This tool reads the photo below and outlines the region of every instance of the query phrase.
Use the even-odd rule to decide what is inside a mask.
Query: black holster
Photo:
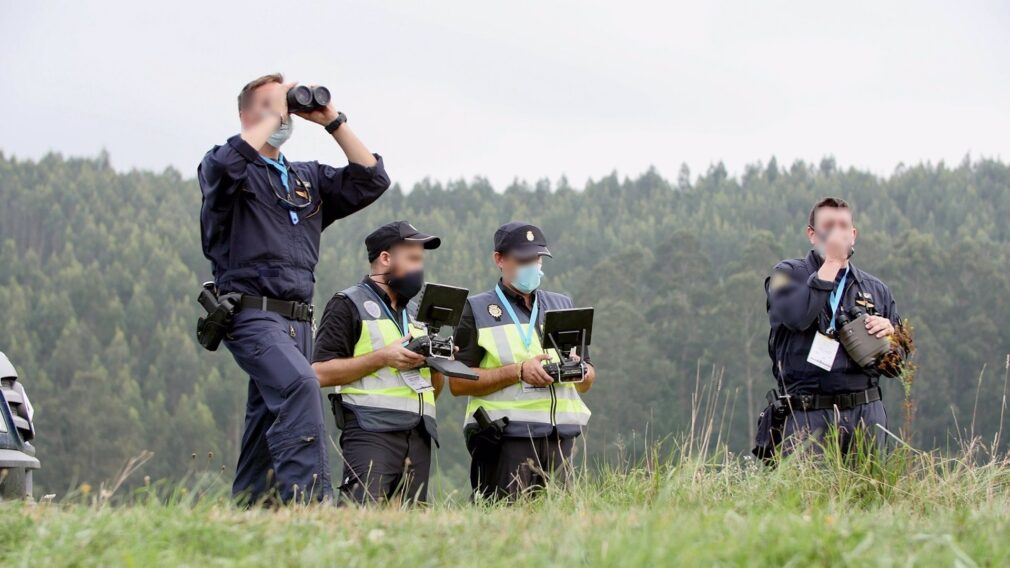
[[[230,328],[233,316],[240,308],[241,295],[236,293],[226,294],[219,296],[214,282],[206,282],[203,286],[198,296],[198,302],[207,312],[206,316],[198,318],[196,329],[196,336],[201,346],[210,351],[215,351]]]
[[[470,429],[466,436],[466,447],[472,458],[470,471],[471,485],[475,492],[486,498],[494,497],[496,489],[492,477],[497,468],[501,445],[505,429],[509,422],[507,416],[492,422],[483,407],[479,407],[473,415],[478,425],[477,429]]]
[[[332,393],[327,396],[331,405],[331,409],[334,415],[336,427],[341,430],[343,430],[345,426],[344,408],[342,404],[342,399],[340,394],[336,393]]]
[[[767,464],[772,462],[776,455],[777,451],[783,440],[783,432],[786,420],[791,411],[790,407],[784,398],[779,396],[777,390],[773,389],[766,394],[768,404],[759,414],[755,439],[755,447],[751,450],[755,457],[762,460]]]

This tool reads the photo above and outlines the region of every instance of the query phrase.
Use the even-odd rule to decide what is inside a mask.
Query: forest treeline
[[[913,444],[944,448],[957,428],[991,436],[1000,428],[1010,339],[1010,165],[991,160],[900,166],[888,177],[837,167],[832,159],[784,166],[771,159],[731,177],[721,163],[694,177],[685,166],[673,182],[650,170],[633,180],[612,175],[575,188],[566,181],[515,184],[498,192],[485,180],[417,183],[408,193],[396,187],[363,212],[338,222],[324,234],[315,299],[317,306],[367,272],[363,238],[374,226],[399,218],[443,237],[443,246],[429,256],[428,280],[484,291],[498,277],[490,259],[493,228],[509,219],[528,220],[544,228],[555,256],[545,264],[544,287],[572,294],[578,304],[597,308],[593,356],[600,373],[597,385],[586,398],[594,413],[582,452],[592,461],[618,455],[643,441],[679,435],[690,425],[693,392],[721,376],[721,436],[736,453],[748,452],[755,417],[771,384],[763,280],[778,259],[805,255],[808,247],[803,233],[810,204],[824,195],[842,196],[854,205],[860,234],[853,261],[891,285],[901,313],[914,327],[919,350]],[[44,467],[35,480],[45,491],[61,493],[81,482],[95,483],[111,478],[127,459],[149,449],[156,455],[142,470],[152,478],[178,479],[195,469],[232,471],[242,424],[247,381],[224,348],[213,354],[201,350],[194,339],[197,291],[210,272],[199,243],[200,190],[191,172],[115,172],[106,154],[90,160],[49,155],[36,162],[0,155],[0,347],[18,367],[37,411],[37,447]],[[438,403],[443,440],[436,461],[449,485],[465,485],[467,462],[461,434],[463,403],[447,393]],[[884,382],[892,425],[902,423],[901,385]]]

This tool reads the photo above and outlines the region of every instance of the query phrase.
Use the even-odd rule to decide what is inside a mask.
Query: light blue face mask
[[[277,130],[268,138],[267,143],[271,146],[279,149],[283,143],[285,143],[290,137],[293,131],[293,121],[290,115],[287,120],[281,124]]]
[[[517,269],[515,277],[512,284],[516,289],[525,294],[533,293],[540,285],[541,278],[544,274],[540,268],[539,261],[533,263],[521,266]]]

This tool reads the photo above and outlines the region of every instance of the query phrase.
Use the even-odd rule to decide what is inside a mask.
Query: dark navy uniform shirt
[[[314,269],[318,260],[321,232],[334,221],[354,213],[373,203],[390,185],[381,157],[376,155],[378,163],[371,168],[352,163],[342,169],[314,162],[287,162],[290,189],[297,195],[296,202],[304,202],[305,196],[311,196],[312,205],[297,212],[299,221],[294,225],[289,211],[278,203],[278,195],[286,195],[279,171],[265,162],[254,148],[237,135],[207,153],[197,171],[203,195],[201,214],[201,236],[204,255],[211,261],[215,281],[222,292],[237,292],[286,300],[311,302],[315,280]]]
[[[812,250],[805,258],[782,261],[774,267],[772,274],[765,282],[770,325],[769,348],[774,373],[780,385],[791,394],[836,394],[863,391],[877,384],[879,373],[875,368],[864,369],[859,367],[840,345],[831,371],[827,371],[807,361],[816,332],[826,333],[830,325],[831,315],[829,297],[843,274],[840,270],[835,282],[821,280],[816,275],[823,262]],[[858,307],[869,314],[887,317],[896,327],[900,321],[892,295],[888,287],[876,277],[857,268],[850,263],[839,312]]]

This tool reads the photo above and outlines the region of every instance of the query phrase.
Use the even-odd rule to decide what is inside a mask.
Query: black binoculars
[[[298,85],[287,91],[287,104],[289,113],[312,111],[324,107],[329,104],[331,97],[329,90],[325,87],[321,86],[317,86],[311,87],[302,85]]]
[[[847,313],[843,311],[837,318],[837,338],[851,358],[861,367],[867,367],[873,364],[890,351],[891,347],[889,337],[878,338],[867,331],[865,325],[867,314],[858,308],[853,308]]]

